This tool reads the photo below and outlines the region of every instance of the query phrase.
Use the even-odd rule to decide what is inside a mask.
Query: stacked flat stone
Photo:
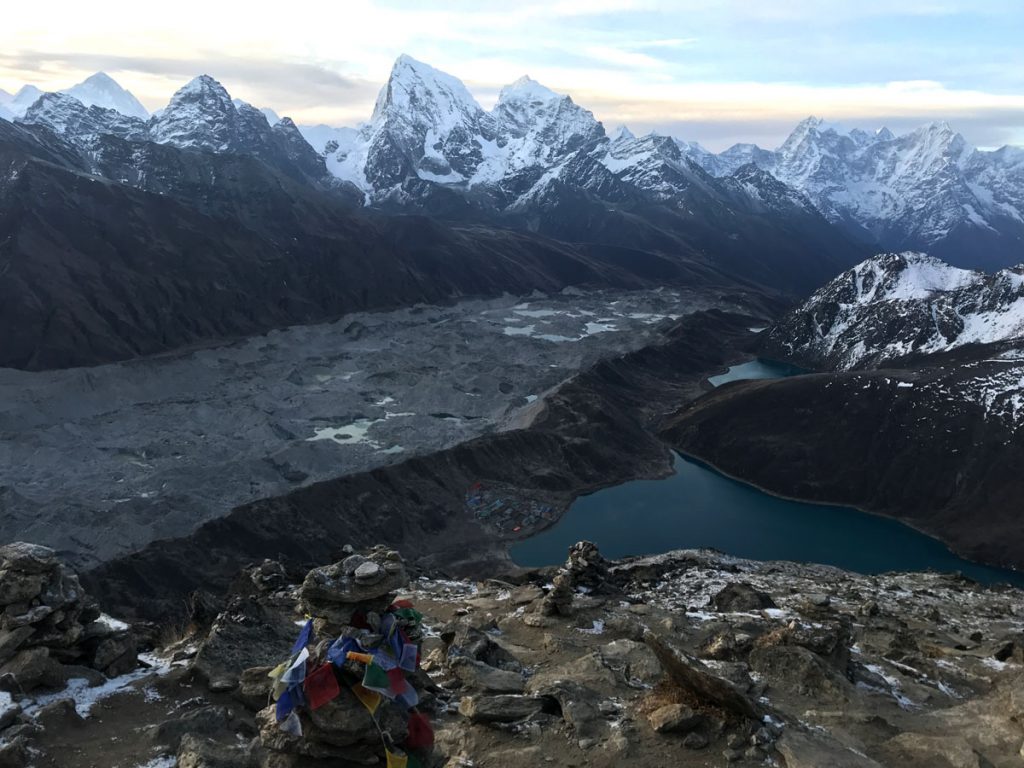
[[[121,674],[137,666],[135,639],[128,630],[108,621],[100,621],[101,614],[96,602],[85,593],[76,574],[61,563],[51,548],[17,541],[0,547],[0,690],[21,693],[40,687],[59,687],[70,677],[90,675],[75,674],[77,668],[87,667],[109,676]]]
[[[385,702],[377,711],[377,724],[351,691],[343,689],[339,696],[315,710],[297,709],[302,727],[302,736],[289,734],[281,729],[276,719],[274,706],[268,706],[257,715],[261,742],[265,750],[264,768],[297,768],[321,766],[342,766],[380,763],[383,752],[378,725],[398,744],[407,737],[406,718],[397,708]],[[408,574],[398,552],[379,547],[364,555],[354,554],[335,564],[314,569],[307,574],[300,591],[301,609],[314,619],[314,629],[319,642],[312,646],[310,665],[321,662],[328,645],[340,635],[353,632],[350,623],[354,614],[361,612],[372,626],[397,597],[397,591],[408,584]]]
[[[393,601],[397,591],[408,584],[408,574],[398,551],[378,547],[365,554],[353,554],[339,562],[311,570],[305,578],[300,591],[301,606],[308,615],[315,618],[314,626],[318,636],[337,636],[350,626],[353,615],[361,611],[365,616],[380,615]]]

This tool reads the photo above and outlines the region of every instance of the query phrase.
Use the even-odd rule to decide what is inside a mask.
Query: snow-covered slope
[[[52,130],[78,149],[91,151],[102,136],[112,135],[127,139],[144,139],[148,137],[146,124],[143,120],[125,115],[118,111],[97,106],[87,106],[76,98],[64,93],[44,93],[25,113],[19,121],[28,124],[43,125]]]
[[[112,78],[103,72],[97,72],[82,82],[62,91],[78,100],[87,106],[96,106],[106,109],[114,110],[124,115],[144,120],[149,119],[149,113],[145,108],[131,92],[123,88]]]
[[[990,274],[956,268],[921,253],[881,254],[836,277],[771,329],[768,342],[789,357],[820,367],[844,370],[878,365],[914,353],[939,353],[970,344],[990,344],[1024,339],[1024,265]]]
[[[678,199],[683,193],[696,188],[713,195],[712,187],[715,182],[690,157],[673,138],[652,133],[639,138],[622,136],[609,144],[601,160],[602,164],[621,180],[649,194],[655,199],[666,202]]]
[[[501,90],[496,104],[491,114],[496,124],[497,141],[494,146],[489,147],[485,161],[474,176],[473,183],[486,183],[526,173],[538,177],[578,150],[605,139],[604,129],[591,112],[575,104],[569,96],[556,93],[525,75]]]

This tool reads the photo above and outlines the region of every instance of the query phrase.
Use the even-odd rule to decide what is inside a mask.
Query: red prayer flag
[[[308,674],[304,683],[304,688],[309,707],[314,710],[331,701],[341,693],[334,670],[333,665],[325,663]]]
[[[425,749],[431,747],[434,743],[434,734],[428,719],[421,713],[415,712],[410,715],[408,722],[408,735],[403,745],[406,749],[411,750]]]
[[[387,672],[387,676],[389,680],[389,687],[390,691],[397,695],[403,693],[406,689],[408,684],[402,669],[396,667]]]

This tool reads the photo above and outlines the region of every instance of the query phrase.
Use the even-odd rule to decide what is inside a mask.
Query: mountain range
[[[558,225],[535,212],[538,205],[564,201],[566,188],[616,205],[655,201],[672,206],[677,214],[692,211],[691,199],[731,204],[790,215],[803,209],[820,215],[871,250],[924,250],[957,266],[992,269],[1018,263],[1024,239],[1024,149],[1012,146],[986,152],[973,148],[945,122],[932,123],[899,137],[884,127],[877,131],[845,130],[814,117],[803,120],[775,151],[740,143],[716,155],[695,143],[653,133],[639,138],[623,127],[610,137],[591,112],[526,76],[503,88],[492,110],[485,111],[459,79],[405,55],[398,57],[368,122],[356,128],[299,125],[298,131],[323,159],[328,173],[361,194],[366,205],[455,216],[504,214],[540,231],[562,234]],[[223,109],[229,124],[234,116],[213,98],[210,111],[191,113],[175,110],[176,121],[157,115],[146,139],[222,152],[240,150],[237,128],[221,124],[218,130],[234,131],[235,141],[202,136],[202,125],[217,126],[217,114]],[[138,100],[103,72],[61,92],[82,102],[144,121],[150,117]],[[64,127],[30,109],[43,94],[33,86],[24,86],[15,96],[0,93],[0,117]],[[234,105],[244,119],[253,120],[256,110],[235,99]],[[270,125],[281,124],[276,111],[263,109]]]
[[[501,109],[482,112],[458,81],[403,56],[378,101],[375,122],[355,133],[338,132],[318,152],[294,123],[236,100],[213,77],[198,76],[176,92],[167,106],[145,119],[131,112],[134,100],[103,75],[86,81],[89,105],[70,92],[40,94],[22,110],[25,90],[9,102],[21,115],[0,125],[0,256],[6,265],[0,326],[12,329],[0,351],[0,365],[45,369],[122,359],[296,323],[318,322],[353,311],[472,296],[559,290],[569,285],[619,288],[675,284],[802,295],[864,255],[862,248],[823,218],[806,198],[752,165],[717,180],[684,156],[674,140],[623,135],[613,144],[591,114],[525,78],[504,92]],[[342,138],[363,140],[363,183],[338,177]]]
[[[961,267],[1003,267],[1018,263],[1024,238],[1022,150],[976,151],[943,122],[903,135],[840,130],[811,117],[774,152],[743,144],[716,155],[697,144],[654,133],[638,137],[623,127],[610,136],[591,112],[526,76],[502,89],[492,110],[483,110],[459,79],[402,55],[381,90],[369,122],[356,128],[307,127],[236,99],[214,78],[199,75],[175,93],[166,107],[150,116],[135,97],[102,72],[62,92],[42,93],[28,85],[0,102],[13,121],[0,121],[0,139],[9,170],[0,188],[0,234],[5,231],[11,304],[6,311],[27,338],[0,354],[0,364],[44,367],[134,356],[203,340],[411,301],[576,284],[630,286],[678,281],[803,296],[881,247],[922,247]],[[121,299],[108,306],[113,297],[163,293],[160,271],[174,262],[151,251],[181,246],[171,233],[120,247],[150,267],[113,272],[86,240],[107,237],[87,199],[100,191],[117,194],[125,220],[141,217],[135,233],[161,231],[170,204],[199,216],[190,228],[210,253],[238,255],[220,297],[234,309],[204,309],[170,329],[170,318]],[[396,294],[394,274],[408,274],[410,253],[401,249],[381,264],[381,291],[356,290],[350,250],[374,250],[394,232],[422,231],[429,235],[407,235],[431,253],[429,270],[457,269],[449,251],[489,251],[496,240],[517,249],[504,263],[461,264],[459,279],[423,274]],[[277,309],[253,308],[243,252],[286,261],[287,291],[270,299]],[[204,265],[189,261],[172,280],[193,312]],[[69,321],[88,341],[45,352],[46,339],[70,311]],[[296,269],[318,286],[344,277],[346,285],[313,299],[296,287]],[[26,276],[38,268],[51,274],[56,260],[69,278],[62,288]],[[47,197],[35,175],[66,191]],[[82,282],[71,273],[93,271],[98,280]],[[37,227],[38,244],[29,252],[29,227]],[[574,266],[548,259],[557,251]],[[70,265],[66,249],[81,249]]]
[[[459,80],[404,55],[398,59],[368,123],[356,129],[301,128],[308,141],[325,156],[330,172],[361,189],[368,202],[398,201],[408,206],[427,193],[411,180],[427,181],[457,190],[475,203],[513,212],[557,194],[563,185],[579,188],[618,203],[637,193],[675,204],[695,190],[712,195],[734,186],[740,171],[751,164],[790,188],[782,197],[788,209],[805,202],[858,240],[880,250],[924,249],[957,265],[987,268],[1018,263],[1024,240],[1024,148],[1005,147],[995,152],[975,150],[945,122],[936,122],[899,137],[884,127],[873,134],[857,129],[846,131],[813,117],[802,121],[779,148],[773,151],[741,143],[717,155],[696,144],[652,133],[639,139],[625,128],[610,136],[590,112],[525,76],[502,89],[492,111],[484,111]],[[749,169],[745,169],[745,190],[758,199],[763,182],[751,187]],[[778,195],[761,198],[768,207],[780,204]]]

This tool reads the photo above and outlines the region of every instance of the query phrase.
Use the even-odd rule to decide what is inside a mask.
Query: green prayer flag
[[[371,663],[367,665],[362,683],[364,687],[372,689],[381,689],[388,690],[390,682],[387,672],[381,667],[372,661]]]

